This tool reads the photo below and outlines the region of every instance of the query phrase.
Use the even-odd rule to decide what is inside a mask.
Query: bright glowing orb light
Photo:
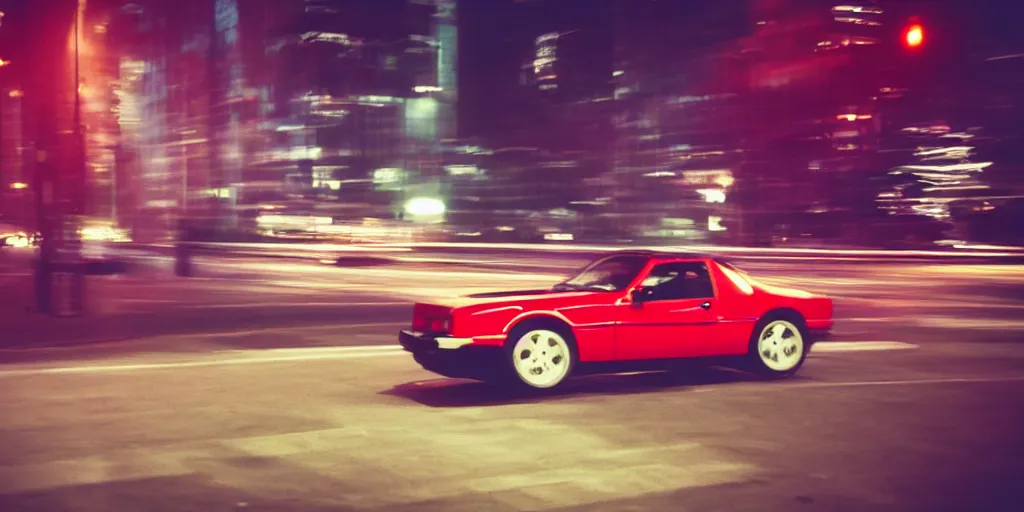
[[[918,47],[922,44],[924,37],[923,29],[921,25],[915,24],[908,29],[905,34],[905,42],[908,47],[914,48]]]
[[[441,200],[434,198],[420,197],[409,200],[405,205],[406,212],[415,216],[427,216],[440,215],[444,213],[446,209],[445,205]]]

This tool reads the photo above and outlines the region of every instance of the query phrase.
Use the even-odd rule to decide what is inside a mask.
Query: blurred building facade
[[[109,195],[131,203],[138,214],[131,216],[140,229],[166,233],[179,217],[195,217],[209,229],[232,230],[249,225],[262,208],[315,211],[334,216],[394,216],[402,198],[395,192],[444,175],[438,149],[441,140],[454,136],[456,127],[458,40],[456,9],[451,0],[380,0],[355,2],[336,0],[199,0],[181,5],[155,0],[126,1],[104,12],[106,46],[117,59],[108,59],[106,72],[116,100],[114,121],[123,133],[112,159],[133,177],[123,177],[124,188],[101,183]],[[102,209],[117,218],[113,204]]]
[[[447,216],[430,216],[471,237],[485,226],[504,226],[505,236],[644,238],[767,244],[810,238],[861,244],[910,238],[999,239],[987,226],[1020,208],[1022,80],[1020,42],[989,35],[985,28],[1007,23],[993,10],[952,0],[729,0],[697,3],[593,0],[584,8],[569,0],[501,0],[457,3],[453,0],[198,0],[178,4],[155,0],[90,0],[82,13],[79,83],[86,146],[89,214],[159,236],[184,217],[200,218],[209,229],[244,230],[264,211],[287,211],[338,219],[389,218],[407,222],[405,202],[428,197],[447,204]],[[19,59],[0,71],[0,215],[27,211],[33,137],[24,137],[24,86]],[[903,38],[911,22],[924,26],[923,44],[909,48]],[[0,39],[18,29],[4,24]]]
[[[501,96],[514,106],[503,111],[512,119],[491,144],[536,147],[535,169],[543,168],[545,156],[565,157],[578,149],[597,161],[595,174],[575,174],[578,194],[565,197],[560,207],[588,204],[587,216],[608,233],[666,239],[713,240],[750,244],[791,243],[802,238],[859,244],[908,239],[932,239],[955,235],[950,212],[979,198],[953,192],[984,190],[981,177],[953,185],[940,198],[908,197],[920,207],[897,210],[879,206],[879,193],[891,193],[891,179],[903,165],[914,165],[922,151],[938,151],[961,134],[973,123],[994,129],[1021,100],[1010,91],[1020,73],[1006,72],[981,87],[949,71],[986,76],[981,69],[1016,68],[1012,43],[990,41],[987,58],[965,34],[985,32],[981,18],[968,28],[957,25],[964,13],[985,10],[950,0],[934,2],[872,0],[823,2],[816,0],[741,0],[712,3],[597,1],[586,11],[557,0],[520,0],[505,13],[517,26],[503,36],[522,55],[518,87],[501,89]],[[907,47],[905,30],[916,22],[925,28],[924,45]],[[962,116],[963,104],[977,105],[974,118]],[[1007,178],[1012,172],[994,173],[999,164],[981,174]],[[1001,109],[986,106],[994,95],[1003,100]],[[956,173],[964,159],[938,171]],[[594,12],[615,13],[601,22]],[[1002,122],[1000,130],[1009,134],[1012,123]],[[946,126],[929,139],[921,134]],[[971,159],[985,151],[971,146]],[[611,124],[612,131],[587,130]],[[1004,56],[990,61],[998,46]],[[968,134],[977,143],[987,138]],[[986,109],[996,114],[978,117]]]
[[[31,176],[24,160],[24,143],[22,117],[24,97],[24,75],[29,64],[18,49],[27,29],[24,6],[9,1],[0,3],[0,87],[0,224],[28,224],[32,215],[30,182]]]

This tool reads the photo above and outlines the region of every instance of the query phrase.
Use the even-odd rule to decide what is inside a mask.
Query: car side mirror
[[[648,291],[642,288],[638,288],[633,290],[630,294],[631,301],[634,308],[640,308],[647,299],[649,295]]]

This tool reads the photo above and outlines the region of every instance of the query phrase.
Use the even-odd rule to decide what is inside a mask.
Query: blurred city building
[[[455,4],[449,0],[378,0],[357,2],[334,0],[198,0],[180,5],[156,0],[123,1],[102,13],[95,37],[108,40],[105,74],[117,100],[115,121],[123,132],[112,160],[129,173],[113,173],[98,186],[138,210],[131,221],[144,232],[167,233],[179,218],[188,216],[212,231],[246,231],[263,210],[284,210],[342,218],[393,217],[401,213],[404,195],[417,187],[437,190],[442,175],[440,141],[455,136],[458,44]],[[124,222],[111,200],[95,199],[100,209]],[[109,185],[120,178],[124,187]]]
[[[511,106],[493,110],[503,117],[499,133],[490,136],[494,146],[509,144],[538,147],[538,155],[583,150],[598,161],[595,175],[576,175],[582,197],[565,197],[561,208],[573,208],[571,203],[592,205],[585,216],[607,234],[661,239],[704,240],[752,244],[836,242],[850,244],[926,242],[961,233],[949,211],[976,212],[977,195],[953,192],[988,190],[981,182],[997,176],[981,162],[974,181],[946,185],[941,198],[913,197],[905,200],[943,207],[880,208],[880,194],[891,194],[894,176],[918,176],[899,172],[903,165],[914,165],[922,152],[951,150],[956,134],[982,125],[994,144],[1012,130],[1007,113],[1019,111],[1019,72],[993,72],[997,68],[1021,69],[1011,41],[988,39],[987,55],[966,34],[984,32],[994,10],[949,0],[935,2],[870,0],[822,2],[817,0],[742,0],[704,3],[596,1],[585,11],[560,0],[517,0],[504,15],[516,25],[499,37],[528,56],[520,70],[519,88],[496,89]],[[947,126],[933,141],[920,136],[931,126]],[[587,131],[611,120],[612,132]],[[971,118],[963,116],[963,104],[975,105]],[[965,160],[938,171],[956,173]],[[913,43],[906,39],[912,25],[918,28]],[[1001,107],[986,107],[993,97],[1002,99]],[[983,84],[975,84],[977,76],[992,77]],[[1005,189],[1008,203],[1016,192]]]
[[[613,142],[612,59],[614,2],[600,0],[589,2],[584,10],[572,2],[553,0],[502,0],[491,2],[464,2],[461,27],[466,43],[463,65],[467,85],[462,105],[463,133],[475,136],[469,145],[484,148],[473,157],[486,172],[471,179],[465,174],[452,178],[453,220],[463,207],[481,214],[473,217],[475,225],[502,226],[493,236],[515,239],[564,239],[587,231],[594,235],[596,199],[607,196],[607,180],[611,169]],[[484,190],[488,193],[462,196],[464,190]],[[470,235],[480,231],[476,227],[456,230]]]
[[[31,179],[24,164],[22,151],[23,141],[22,111],[24,94],[23,68],[27,65],[16,51],[26,28],[23,19],[19,19],[19,13],[11,9],[17,7],[11,2],[0,3],[0,69],[0,223],[10,223],[25,224],[29,222],[31,210],[31,192],[28,187]]]
[[[23,14],[43,4],[0,1],[0,215],[27,223],[35,217],[36,148],[59,146],[62,169],[74,175],[75,89],[79,94],[87,188],[68,179],[60,194],[90,216],[133,230],[139,241],[167,236],[184,217],[219,238],[275,231],[274,223],[330,225],[364,225],[364,232],[384,233],[386,226],[432,226],[456,236],[519,240],[605,238],[757,244],[834,243],[883,245],[965,240],[1009,243],[1024,236],[1011,220],[1021,211],[1024,48],[1005,12],[991,5],[954,0],[724,0],[713,2],[590,0],[585,7],[571,0],[217,0],[60,0],[69,14],[78,5],[76,50],[44,70],[28,65],[51,55],[44,48],[18,44],[44,29],[65,38],[63,22],[32,22]]]

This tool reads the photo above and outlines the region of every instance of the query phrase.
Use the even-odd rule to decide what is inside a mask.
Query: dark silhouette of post
[[[33,64],[26,67],[23,125],[27,136],[33,138],[35,151],[25,155],[34,160],[33,188],[36,205],[36,226],[40,236],[40,249],[34,267],[35,272],[36,312],[48,314],[63,314],[81,312],[84,289],[84,269],[81,262],[77,223],[68,221],[75,215],[84,215],[85,196],[84,151],[78,107],[77,47],[73,55],[65,43],[72,36],[77,46],[77,0],[50,0],[45,2],[30,2],[25,8],[25,54]],[[59,283],[67,286],[56,287],[55,276],[59,273],[64,279]],[[56,305],[64,305],[67,309],[58,312]]]
[[[177,232],[175,248],[175,272],[178,277],[190,277],[193,271],[192,264],[192,249],[191,244],[192,238],[190,222],[184,217],[179,220],[177,228]]]

